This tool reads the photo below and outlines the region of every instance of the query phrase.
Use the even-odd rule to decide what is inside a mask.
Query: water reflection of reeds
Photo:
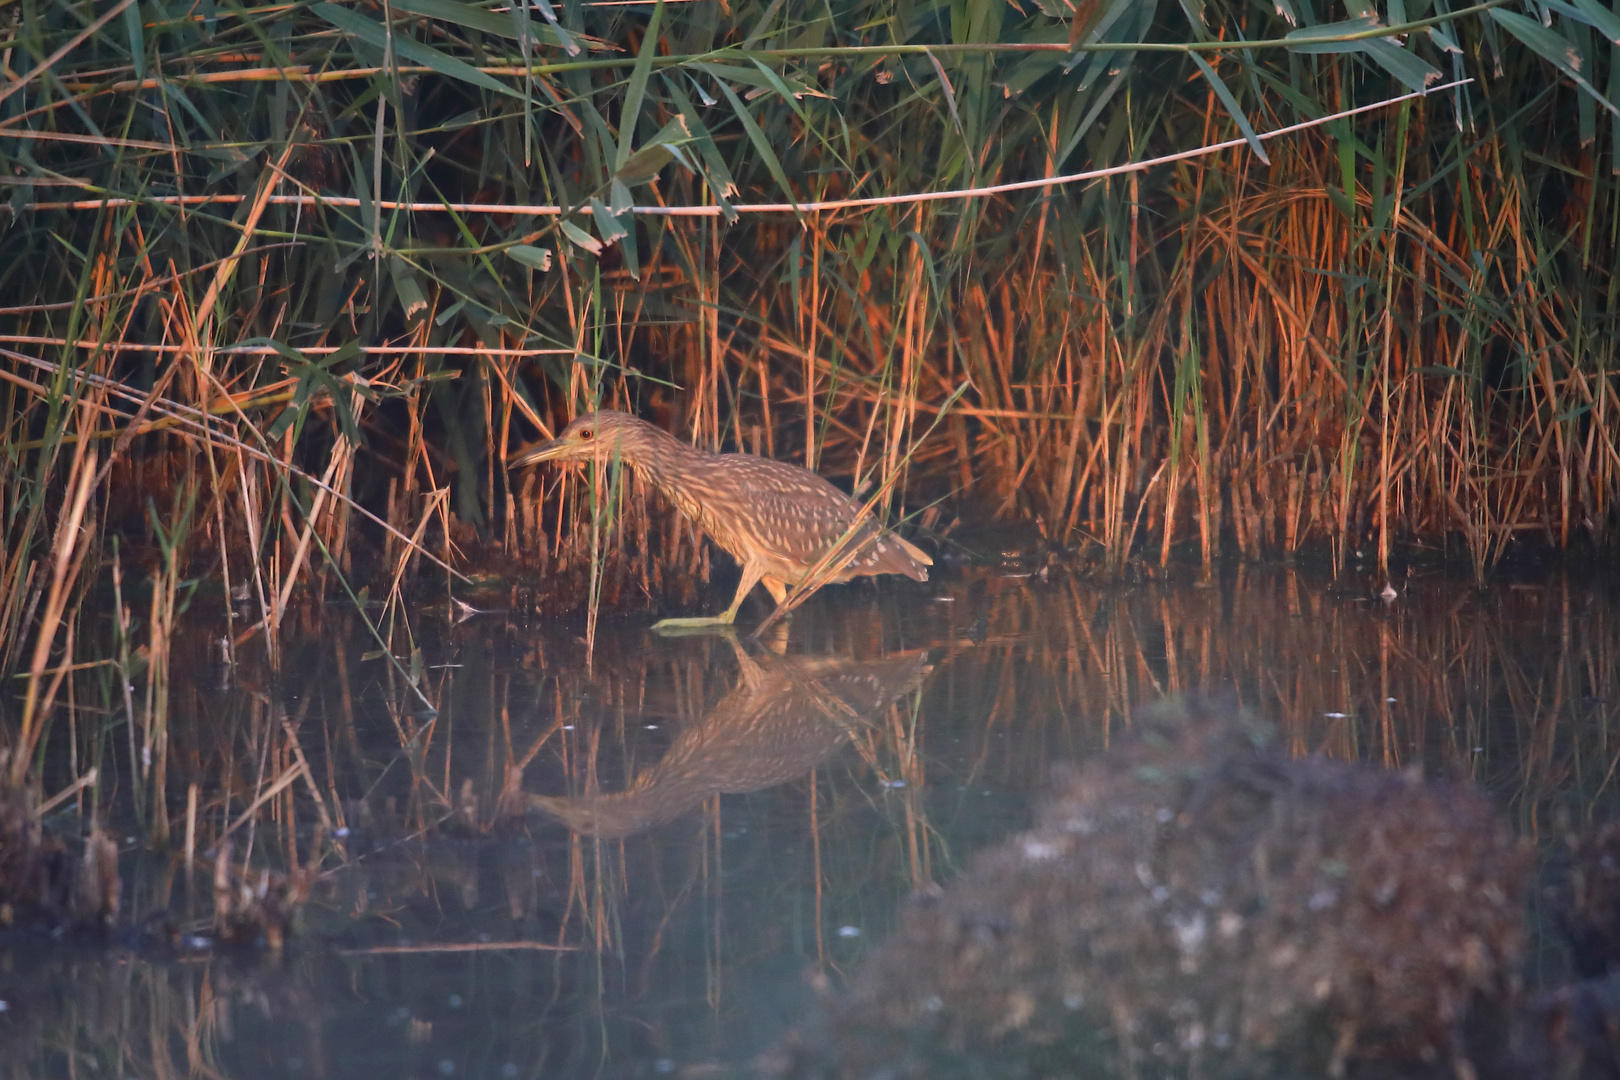
[[[1129,588],[1101,588],[1069,580],[1036,590],[1016,581],[989,579],[965,596],[973,615],[953,610],[955,625],[985,617],[984,644],[960,647],[941,669],[935,692],[948,695],[948,713],[977,717],[983,740],[976,761],[1012,786],[1038,781],[1039,762],[1054,755],[1081,755],[1103,745],[1144,703],[1191,690],[1222,691],[1279,726],[1294,753],[1318,752],[1393,765],[1413,764],[1477,779],[1520,797],[1528,812],[1550,799],[1598,795],[1615,762],[1612,731],[1620,701],[1614,586],[1562,575],[1486,593],[1439,578],[1408,580],[1392,603],[1291,572],[1263,572],[1241,566],[1208,589],[1153,582]],[[1009,729],[1018,733],[1019,750],[997,755],[991,740]]]
[[[1107,588],[1058,575],[1047,581],[979,572],[916,590],[836,590],[799,612],[775,647],[718,638],[650,639],[636,623],[602,623],[589,670],[583,642],[564,631],[491,617],[416,625],[414,686],[374,655],[342,614],[289,649],[279,680],[246,661],[224,682],[197,641],[176,641],[170,711],[168,804],[172,837],[193,836],[197,870],[159,859],[126,878],[126,914],[168,909],[179,937],[211,930],[211,860],[227,857],[235,882],[317,870],[290,947],[307,956],[346,955],[343,965],[311,968],[299,991],[320,1002],[346,980],[427,1025],[420,1053],[445,1053],[453,1026],[424,1020],[452,984],[465,999],[521,981],[529,1019],[500,1035],[502,1055],[536,1054],[547,1039],[577,1064],[603,1052],[660,1056],[716,1052],[742,1028],[764,1028],[797,1008],[802,970],[844,971],[892,925],[896,903],[919,884],[950,879],[970,854],[1017,827],[1053,761],[1089,759],[1134,726],[1143,709],[1166,694],[1218,690],[1279,730],[1284,749],[1475,779],[1534,836],[1566,805],[1577,817],[1613,801],[1619,639],[1614,588],[1559,575],[1485,593],[1435,577],[1404,581],[1393,603],[1298,572],[1235,567],[1204,589],[1164,580]],[[624,800],[643,797],[642,830],[568,827],[566,809]],[[87,722],[77,724],[77,759],[127,769],[127,735]],[[893,670],[892,690],[853,701],[838,680]],[[104,787],[99,812],[117,828],[134,817],[126,787]],[[47,775],[65,775],[66,746],[47,752]],[[752,774],[720,783],[720,765]]]

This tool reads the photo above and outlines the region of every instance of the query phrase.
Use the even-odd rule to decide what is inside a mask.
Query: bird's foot
[[[670,618],[659,621],[651,629],[658,634],[673,636],[696,633],[735,633],[735,628],[732,617],[721,615],[715,616]]]

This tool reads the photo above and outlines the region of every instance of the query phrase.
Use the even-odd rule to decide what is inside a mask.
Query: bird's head
[[[598,458],[610,459],[616,456],[628,463],[635,463],[639,450],[648,445],[657,434],[656,429],[627,413],[611,410],[602,410],[576,418],[552,440],[521,451],[509,459],[509,467],[525,466],[547,461],[571,461]]]

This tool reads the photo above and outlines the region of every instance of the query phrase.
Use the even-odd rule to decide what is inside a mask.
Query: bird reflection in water
[[[731,639],[740,669],[739,683],[699,721],[685,728],[658,762],[638,774],[624,792],[573,797],[528,795],[528,805],[559,819],[572,830],[603,838],[623,838],[666,824],[698,808],[710,795],[752,792],[801,778],[850,741],[867,721],[902,696],[920,687],[931,670],[925,652],[908,652],[874,660],[761,654],[757,660]]]

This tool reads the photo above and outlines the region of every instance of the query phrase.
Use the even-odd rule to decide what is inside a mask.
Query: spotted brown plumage
[[[547,461],[618,460],[637,470],[673,504],[741,564],[742,576],[730,608],[715,617],[663,620],[658,627],[732,622],[744,596],[761,582],[780,605],[790,585],[797,585],[844,537],[836,570],[817,575],[821,582],[844,582],[859,576],[898,573],[925,582],[931,559],[915,546],[860,514],[860,505],[823,478],[805,468],[746,453],[717,454],[686,445],[660,429],[624,412],[604,410],[575,419],[553,440],[520,452],[508,462],[513,467]]]

